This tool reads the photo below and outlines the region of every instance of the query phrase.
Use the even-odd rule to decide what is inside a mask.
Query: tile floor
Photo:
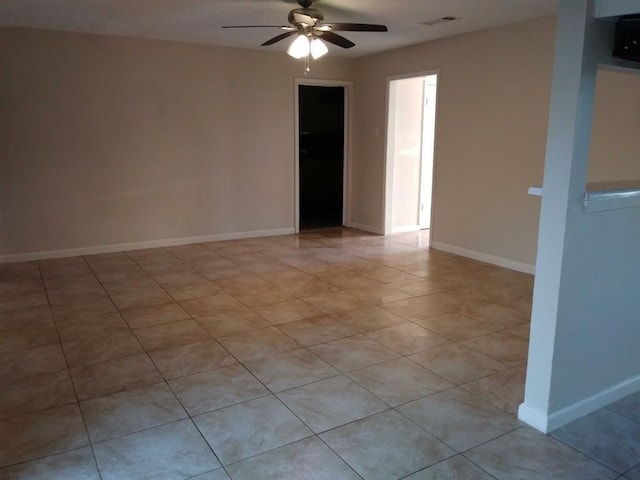
[[[521,424],[514,415],[523,395],[532,284],[532,277],[427,249],[427,232],[385,238],[347,229],[305,233],[301,235],[212,243],[6,265],[0,268],[0,479],[196,479],[200,480],[311,479],[475,479],[615,479],[640,480],[640,395],[633,396],[545,436]]]

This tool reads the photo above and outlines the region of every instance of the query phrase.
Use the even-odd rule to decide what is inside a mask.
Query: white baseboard
[[[525,403],[521,404],[518,411],[518,418],[534,428],[544,433],[548,433],[561,427],[573,421],[621,399],[636,392],[640,391],[640,375],[639,375],[585,399],[579,401],[574,404],[552,413],[548,414],[533,407]]]
[[[420,225],[406,225],[405,226],[393,227],[392,229],[392,234],[413,232],[421,230],[421,229]]]
[[[460,247],[439,242],[432,241],[431,248],[466,257],[476,260],[495,265],[517,271],[530,274],[535,274],[535,266],[495,256],[472,250],[465,249]]]
[[[215,241],[232,240],[261,237],[265,237],[294,234],[296,229],[292,228],[285,228],[253,231],[224,233],[200,236],[124,243],[65,249],[5,255],[0,255],[0,264],[21,262],[38,260],[107,253],[152,248],[157,248]]]
[[[351,223],[351,228],[360,230],[364,231],[381,235],[384,235],[384,232],[382,228],[376,227],[371,226],[354,222]]]

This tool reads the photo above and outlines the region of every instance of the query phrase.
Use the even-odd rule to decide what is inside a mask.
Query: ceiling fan
[[[334,32],[387,32],[388,28],[384,25],[356,23],[324,23],[324,15],[319,9],[312,7],[313,0],[296,0],[300,7],[290,11],[288,17],[289,25],[284,26],[272,25],[241,25],[225,26],[221,28],[280,28],[284,32],[264,42],[261,46],[269,46],[292,36],[298,36],[288,49],[288,54],[295,58],[308,58],[310,54],[315,60],[327,53],[328,49],[322,40],[346,49],[354,47],[355,43]]]

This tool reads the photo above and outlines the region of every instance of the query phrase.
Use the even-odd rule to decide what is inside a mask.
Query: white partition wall
[[[640,226],[640,202],[620,204],[614,201],[597,210],[588,208],[587,175],[597,68],[611,63],[615,21],[616,14],[640,13],[640,0],[596,2],[591,0],[560,0],[552,92],[543,187],[529,358],[524,402],[519,409],[519,418],[545,433],[640,389]]]

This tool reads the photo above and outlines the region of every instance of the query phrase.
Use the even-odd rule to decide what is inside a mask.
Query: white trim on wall
[[[294,224],[296,233],[300,231],[300,223],[299,200],[300,194],[299,173],[299,85],[314,86],[343,87],[345,95],[344,130],[344,155],[343,178],[343,226],[347,227],[351,227],[351,221],[352,163],[351,159],[352,145],[352,134],[353,88],[354,82],[345,80],[334,80],[312,79],[297,77],[294,82],[294,163],[294,198],[295,203],[294,210]]]
[[[458,255],[502,267],[521,272],[531,274],[535,274],[535,266],[491,255],[481,252],[470,250],[440,242],[431,242],[431,248]]]
[[[548,414],[533,407],[525,403],[520,404],[518,411],[518,418],[531,426],[544,433],[548,433],[570,422],[619,400],[640,390],[640,376],[637,376],[612,387],[555,412]]]
[[[136,242],[115,244],[46,251],[4,255],[0,256],[0,264],[11,263],[76,256],[118,252],[124,251],[174,246],[208,242],[286,235],[296,234],[294,227],[285,228],[239,232],[224,233],[192,237],[187,237]]]

